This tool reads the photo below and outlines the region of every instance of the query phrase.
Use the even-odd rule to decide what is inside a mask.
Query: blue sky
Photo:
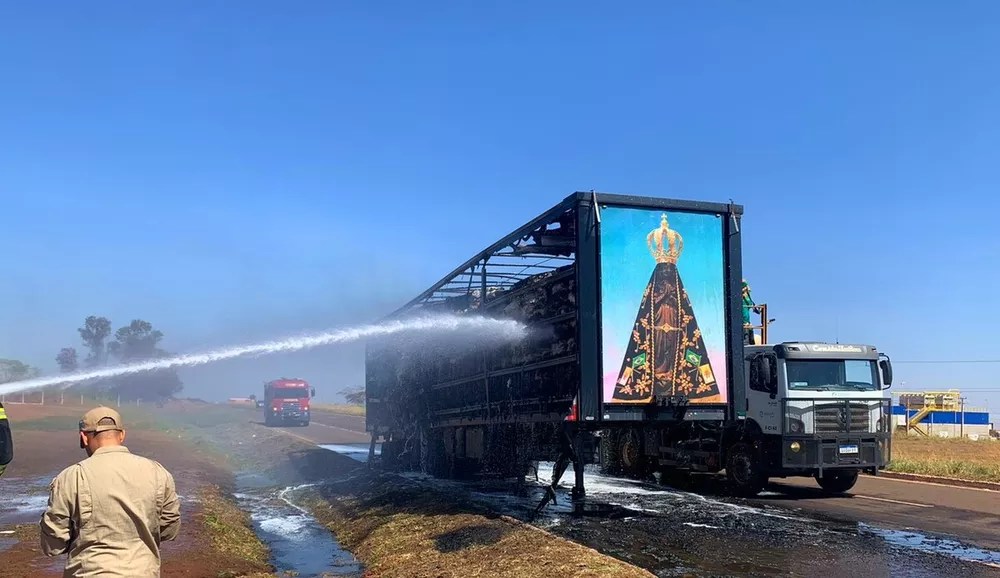
[[[602,340],[603,344],[605,401],[611,398],[644,294],[657,263],[648,251],[647,236],[651,231],[659,228],[663,211],[613,207],[608,207],[601,211],[601,258]],[[668,212],[668,226],[683,238],[683,250],[676,265],[703,336],[716,379],[726,388],[724,293],[722,230],[720,218],[711,214]]]
[[[802,2],[637,3],[628,8],[587,2],[511,3],[489,8],[480,3],[251,2],[89,3],[6,3],[0,10],[0,132],[0,245],[6,254],[0,284],[0,354],[50,366],[59,347],[78,344],[74,330],[87,314],[105,314],[119,325],[134,317],[146,317],[165,332],[167,349],[181,350],[369,319],[417,293],[465,258],[576,189],[742,203],[745,207],[743,263],[757,301],[771,304],[776,337],[872,342],[897,360],[994,359],[998,241],[992,226],[1000,168],[1000,39],[994,29],[1000,6],[992,2],[847,2],[830,8]],[[347,349],[244,362],[184,373],[192,393],[233,395],[278,373],[302,373],[326,391],[361,379],[360,367]],[[1000,407],[996,364],[898,364],[896,389],[961,387],[973,403]]]

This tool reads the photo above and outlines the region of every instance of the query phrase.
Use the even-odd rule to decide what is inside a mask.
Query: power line
[[[1000,359],[986,359],[982,360],[902,360],[900,361],[894,359],[892,363],[928,364],[955,364],[978,363],[1000,363]]]
[[[977,388],[973,386],[952,386],[951,389],[961,390],[962,392],[981,393],[1000,393],[1000,390],[994,386],[990,386],[986,388]],[[932,391],[946,391],[936,387],[926,386],[919,386],[919,390]],[[897,389],[896,384],[893,384],[891,391]],[[909,389],[911,385],[907,384],[905,387]]]

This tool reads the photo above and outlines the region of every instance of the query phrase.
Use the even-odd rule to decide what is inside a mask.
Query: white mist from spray
[[[493,340],[515,340],[523,338],[527,333],[527,328],[519,322],[464,315],[443,315],[393,321],[316,333],[253,344],[227,347],[200,353],[185,354],[167,358],[66,374],[29,379],[0,385],[0,396],[58,385],[68,387],[77,383],[163,369],[197,366],[240,357],[255,356],[297,351],[330,345],[407,332],[470,331],[477,335]]]

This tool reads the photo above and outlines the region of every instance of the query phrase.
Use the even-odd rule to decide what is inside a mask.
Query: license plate
[[[858,445],[841,445],[839,448],[839,454],[858,454],[859,450]]]

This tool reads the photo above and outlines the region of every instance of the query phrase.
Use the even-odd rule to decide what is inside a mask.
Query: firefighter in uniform
[[[8,419],[2,403],[0,403],[0,477],[2,477],[8,464],[13,460],[13,442]]]
[[[758,309],[750,293],[750,288],[746,280],[743,278],[741,291],[742,297],[742,311],[744,330],[744,344],[755,344],[755,338],[754,329],[751,322],[751,310],[757,311]]]
[[[180,528],[180,510],[173,477],[163,466],[152,460],[132,454],[124,444],[125,432],[121,416],[112,408],[98,407],[86,413],[79,423],[79,443],[89,457],[61,471],[52,481],[48,506],[40,521],[42,552],[48,556],[68,555],[63,577],[96,576],[111,578],[156,577],[160,576],[160,543],[176,539]]]

